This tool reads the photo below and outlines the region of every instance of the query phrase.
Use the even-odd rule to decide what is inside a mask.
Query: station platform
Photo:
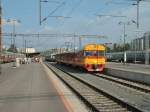
[[[119,77],[135,81],[143,83],[150,84],[150,65],[139,64],[135,64],[127,63],[126,64],[122,63],[111,62],[107,62],[105,67],[106,67],[105,71],[107,74],[111,74],[110,75]]]
[[[87,112],[86,108],[83,105],[71,91],[48,69],[44,64],[36,63],[33,63],[29,64],[24,64],[17,68],[12,68],[12,64],[7,64],[1,65],[2,67],[2,72],[0,75],[0,112]]]

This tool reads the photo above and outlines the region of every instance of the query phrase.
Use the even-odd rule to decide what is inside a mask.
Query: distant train
[[[56,55],[52,54],[49,56],[45,56],[45,61],[53,62],[57,61],[55,60],[55,56]]]
[[[126,52],[127,62],[132,63],[134,63],[136,60],[136,63],[144,63],[145,61],[145,55],[146,55],[145,51],[128,51]],[[124,52],[116,52],[112,53],[107,53],[106,56],[108,61],[112,61],[123,62],[124,60]],[[149,63],[150,61],[150,50],[148,54],[149,54]]]
[[[21,58],[25,56],[24,54],[14,53],[8,52],[4,52],[0,54],[0,63],[8,63],[16,61],[15,59],[18,57],[20,57]]]
[[[85,45],[83,49],[81,51],[75,52],[62,53],[55,55],[55,58],[58,63],[62,63],[71,65],[81,67],[88,71],[97,71],[99,72],[104,70],[106,58],[105,57],[105,47],[103,45],[95,44],[87,44],[89,45]]]

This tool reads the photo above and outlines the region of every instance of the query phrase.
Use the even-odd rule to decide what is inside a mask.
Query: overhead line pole
[[[39,20],[41,26],[41,0],[39,0]]]
[[[139,29],[139,8],[140,0],[137,0],[137,29]]]
[[[0,1],[0,57],[1,59],[2,47],[2,11],[1,0]],[[0,63],[0,75],[2,71],[1,70],[2,69],[1,66],[1,61]]]
[[[0,52],[2,52],[2,9],[1,0],[0,1]]]
[[[43,0],[39,0],[39,21],[41,26],[42,22],[42,7],[41,2],[49,2],[46,0],[41,1]]]

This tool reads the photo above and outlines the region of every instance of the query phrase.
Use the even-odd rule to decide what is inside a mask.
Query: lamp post
[[[123,34],[124,40],[123,38],[124,42],[124,48],[123,46],[124,55],[124,64],[125,64],[127,60],[126,51],[125,44],[126,46],[126,35],[127,37],[126,30],[126,25],[130,25],[130,22],[121,22],[123,21],[119,22],[119,25],[123,25]]]
[[[134,62],[136,65],[137,56],[136,58],[137,50],[136,40],[135,39],[134,48],[134,53],[135,51],[134,56]],[[137,25],[137,30],[139,29],[139,20],[137,16],[137,22],[133,20],[132,19],[132,23]],[[137,37],[138,39],[139,35],[139,31],[137,31]]]
[[[1,0],[0,1],[0,59],[1,57],[2,49],[2,11]],[[1,59],[0,60],[0,75],[2,71],[1,70],[2,69],[1,66]]]
[[[16,57],[15,53],[16,51],[15,51],[15,36],[17,36],[15,35],[15,31],[16,29],[15,28],[16,23],[21,23],[21,21],[16,19],[9,19],[7,20],[8,23],[12,24],[13,27],[12,35],[11,36],[13,37],[11,38],[11,46],[12,46],[12,49],[14,54],[14,60]],[[12,67],[16,67],[16,65],[15,65],[15,60],[13,64]],[[12,40],[14,41],[12,42]],[[13,43],[13,44],[12,44]]]
[[[16,19],[8,19],[7,22],[11,24],[12,24],[13,30],[12,28],[13,32],[12,30],[12,36],[11,34],[12,38],[11,42],[12,41],[11,45],[12,43],[15,48],[15,38],[16,34],[15,36],[16,26],[14,26],[18,23],[21,23],[21,21]],[[16,49],[13,49],[13,52],[16,52],[14,50]]]
[[[0,54],[2,51],[2,8],[1,1],[3,0],[0,0]]]

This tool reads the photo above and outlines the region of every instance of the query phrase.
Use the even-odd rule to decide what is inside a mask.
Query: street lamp
[[[15,53],[16,52],[15,49],[15,35],[16,37],[15,32],[15,27],[16,23],[21,23],[21,21],[16,19],[8,19],[7,22],[11,24],[12,24],[13,28],[13,31],[11,37],[12,35],[11,41],[11,45],[13,49],[14,57],[14,59],[16,58]],[[15,62],[14,60],[13,66],[14,67],[16,67]],[[12,42],[12,37],[13,39],[13,45]]]
[[[126,63],[127,59],[125,46],[126,42],[126,35],[127,37],[126,30],[126,25],[130,25],[130,22],[124,22],[120,21],[119,24],[119,25],[123,25],[123,31],[124,43],[123,52],[124,50],[124,65]]]
[[[137,56],[136,58],[137,50],[136,40],[135,39],[134,48],[134,53],[135,51],[134,56],[134,62],[136,65],[136,61],[137,59],[136,60]],[[137,29],[139,29],[139,24],[137,20],[137,22],[133,20],[131,20],[133,24],[136,24],[137,25]],[[137,37],[139,37],[139,32],[137,30]]]
[[[2,11],[1,0],[0,1],[0,58],[1,58],[2,48]],[[2,71],[1,70],[2,69],[1,66],[1,60],[0,61],[0,75]]]
[[[1,1],[3,0],[0,0],[0,54],[2,52],[2,8]],[[0,55],[0,56],[1,56],[2,55]]]
[[[15,30],[16,30],[15,26],[17,23],[21,23],[21,21],[16,19],[8,19],[7,22],[11,24],[12,24],[13,28],[12,34],[13,38],[12,36],[13,42],[14,48],[15,46],[15,38],[16,34],[15,36]],[[11,43],[12,45],[12,41],[11,39]],[[13,52],[15,52],[14,50]]]

